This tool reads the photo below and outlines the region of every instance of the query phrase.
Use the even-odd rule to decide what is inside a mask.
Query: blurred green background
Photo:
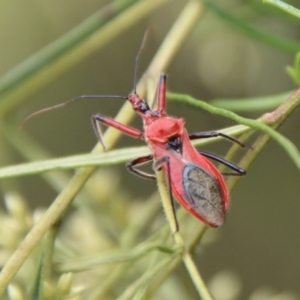
[[[291,291],[300,297],[300,239],[299,234],[300,222],[299,171],[279,146],[272,141],[251,167],[232,194],[231,205],[225,225],[217,231],[217,241],[202,249],[199,258],[195,258],[206,282],[222,270],[233,271],[242,283],[241,299],[247,299],[255,290],[268,287],[279,293]],[[62,75],[14,109],[6,117],[17,135],[29,134],[57,157],[89,152],[96,143],[96,138],[91,125],[90,116],[97,112],[113,117],[122,104],[120,100],[86,100],[56,111],[36,117],[26,124],[25,133],[18,131],[18,126],[27,115],[39,109],[62,102],[82,94],[115,94],[126,95],[132,90],[133,82],[134,60],[147,27],[154,27],[141,58],[139,73],[142,74],[159,45],[187,1],[175,0],[164,5],[124,32],[118,37]],[[209,101],[220,98],[237,98],[272,95],[295,90],[296,86],[285,70],[287,65],[293,65],[296,52],[284,50],[250,36],[244,31],[221,18],[208,8],[205,14],[194,29],[167,70],[170,91],[189,94],[196,98]],[[110,1],[80,1],[27,1],[17,0],[0,2],[0,75],[2,76],[33,54],[68,32]],[[299,20],[258,1],[216,1],[224,10],[263,32],[299,43]],[[2,181],[2,195],[12,188],[19,191],[30,203],[32,207],[48,206],[56,196],[56,192],[37,175]],[[233,125],[230,121],[187,107],[180,107],[169,103],[168,114],[185,118],[189,132],[213,130]],[[142,198],[150,195],[156,188],[154,184],[130,175],[122,165],[111,167],[120,174],[122,185],[131,196]],[[2,136],[0,140],[1,165],[5,166],[25,162],[21,154]],[[300,116],[298,109],[279,130],[300,148],[299,128]],[[230,145],[226,142],[212,144],[208,149],[223,156]],[[141,141],[123,137],[116,147],[143,145]],[[264,112],[240,112],[245,117],[257,118]],[[141,122],[137,117],[133,124],[141,129]]]

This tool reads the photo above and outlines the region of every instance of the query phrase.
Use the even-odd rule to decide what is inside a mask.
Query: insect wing
[[[185,199],[188,203],[192,210],[191,212],[197,217],[201,219],[213,227],[217,227],[223,224],[225,219],[225,210],[224,198],[221,187],[217,179],[210,174],[202,168],[194,164],[187,164],[183,170],[183,184],[185,195]]]

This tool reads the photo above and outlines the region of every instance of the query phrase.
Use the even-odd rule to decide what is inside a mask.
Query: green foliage
[[[286,69],[291,78],[293,79],[297,86],[300,86],[300,52],[298,52],[295,57],[294,67],[288,66]]]
[[[163,174],[156,172],[159,194],[141,196],[133,194],[140,184],[138,177],[132,190],[122,183],[121,175],[111,167],[150,153],[146,146],[114,148],[121,136],[120,132],[109,129],[102,135],[109,151],[105,152],[98,143],[89,153],[57,158],[48,148],[57,134],[50,135],[43,145],[36,136],[48,120],[42,120],[35,134],[17,131],[21,115],[27,114],[27,107],[34,97],[42,97],[40,93],[59,83],[62,76],[84,64],[92,54],[107,56],[107,48],[115,56],[122,56],[124,63],[118,70],[126,78],[126,55],[137,50],[131,48],[133,42],[127,31],[143,28],[155,24],[154,35],[160,36],[159,48],[136,86],[139,95],[153,105],[157,79],[171,65],[175,68],[174,57],[186,44],[189,52],[184,58],[185,66],[177,71],[184,83],[180,88],[171,82],[177,73],[170,68],[170,89],[180,93],[183,87],[203,86],[208,90],[206,74],[214,71],[214,65],[196,76],[197,62],[196,55],[205,52],[199,45],[199,36],[204,39],[217,32],[226,37],[223,41],[244,40],[250,49],[253,45],[266,48],[270,52],[296,55],[295,66],[286,68],[295,83],[300,84],[300,43],[261,25],[257,20],[271,17],[290,28],[298,28],[293,16],[299,17],[299,11],[281,1],[263,1],[283,9],[288,15],[256,1],[231,5],[223,1],[197,0],[186,1],[116,0],[101,8],[81,22],[76,21],[69,31],[39,50],[0,78],[0,176],[5,208],[0,210],[0,262],[3,267],[0,276],[0,293],[3,300],[33,299],[74,299],[173,299],[245,299],[241,276],[226,267],[233,245],[217,245],[220,231],[211,230],[181,209],[176,212],[181,231],[175,232],[175,224]],[[236,146],[231,147],[225,158],[248,170],[272,138],[287,152],[296,167],[300,168],[299,151],[295,145],[277,130],[299,106],[300,91],[292,92],[288,84],[284,91],[277,91],[275,83],[270,96],[261,95],[256,86],[265,84],[267,78],[255,73],[260,79],[248,94],[242,88],[237,95],[229,87],[221,99],[216,84],[210,92],[215,98],[210,104],[188,95],[169,92],[169,100],[191,107],[199,123],[204,110],[209,116],[217,115],[237,124],[230,127],[224,125],[220,132],[236,136],[248,146],[242,151]],[[203,266],[208,247],[212,249],[221,248],[226,264],[209,273]],[[234,74],[236,80],[253,76],[248,70],[257,67],[259,61],[254,58],[252,64],[245,60],[240,71],[225,71],[224,81]],[[125,102],[115,118],[119,123],[128,124],[136,115],[129,104]],[[274,293],[293,300],[293,293],[266,290],[263,286],[252,292],[252,299],[263,294],[267,300]],[[39,208],[39,204],[28,204],[31,198],[41,200],[40,189],[49,197],[57,196],[47,208]],[[127,43],[128,53],[112,45],[122,37]],[[220,138],[196,141],[195,146],[214,145]],[[231,191],[241,179],[233,176],[226,181]],[[49,18],[51,25],[57,23],[40,7],[39,17]],[[30,182],[34,181],[34,192],[30,193],[23,188]],[[250,220],[253,224],[245,236],[252,236],[257,220]],[[52,118],[47,131],[58,123],[52,111]],[[111,57],[104,60],[110,63],[104,72],[107,77],[110,73]],[[272,214],[269,209],[265,222],[276,226],[276,222],[266,220]],[[270,273],[282,274],[278,265]],[[208,261],[209,269],[215,269],[214,261]],[[238,116],[233,111],[242,111],[247,117]],[[226,55],[225,46],[220,49],[219,55]],[[117,92],[121,82],[113,80]],[[71,116],[65,123],[79,121]],[[83,6],[76,12],[84,17]],[[10,56],[8,51],[2,58],[4,62]],[[167,219],[161,212],[161,199]],[[226,61],[215,69],[226,68]],[[281,174],[282,181],[292,177]],[[81,130],[70,132],[77,137]],[[190,63],[195,72],[190,75]],[[287,76],[282,72],[281,83]],[[76,89],[80,84],[75,83],[72,88]],[[267,68],[265,63],[260,72]],[[101,89],[106,87],[101,81]],[[193,118],[186,117],[188,123]],[[285,189],[281,181],[281,191]],[[78,144],[84,143],[78,138]],[[19,163],[21,156],[24,162]]]
[[[275,6],[279,8],[285,12],[289,14],[298,18],[300,18],[300,10],[291,5],[290,5],[283,1],[277,0],[263,0],[264,3],[267,3]]]

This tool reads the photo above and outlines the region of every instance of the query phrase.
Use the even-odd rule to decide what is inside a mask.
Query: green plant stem
[[[113,150],[102,153],[90,153],[71,156],[60,158],[50,159],[27,163],[6,167],[0,168],[0,178],[9,178],[28,175],[32,175],[57,170],[65,170],[74,169],[79,167],[98,166],[103,166],[119,164],[132,160],[137,157],[149,154],[149,148],[145,145],[140,147],[136,147]],[[241,125],[235,126],[216,131],[229,135],[237,135],[249,130],[249,127]],[[211,144],[222,139],[223,138],[218,137],[216,138],[205,139],[193,141],[193,145],[200,146]],[[57,189],[61,190],[65,184],[63,185],[53,178],[53,176],[48,176],[50,180]],[[62,174],[59,173],[57,179],[66,180],[65,176],[61,177]],[[14,138],[14,131],[8,131],[6,132],[11,133],[10,138]]]
[[[80,168],[62,192],[55,200],[39,221],[28,234],[6,263],[0,275],[0,295],[2,295],[9,283],[26,259],[45,233],[53,226],[62,215],[70,204],[75,196],[81,189],[85,183],[95,170],[95,167]],[[196,1],[189,1],[179,17],[171,29],[167,37],[164,41],[150,65],[146,73],[142,78],[138,85],[138,89],[141,97],[145,96],[147,78],[152,77],[158,78],[159,74],[166,68],[171,59],[175,54],[197,21],[202,8],[201,4]],[[129,103],[125,103],[116,118],[117,121],[126,124],[133,118],[134,113]],[[112,147],[119,137],[121,133],[109,127],[104,136],[107,147]],[[113,29],[118,31],[123,29],[122,26],[127,26],[127,24],[119,23],[117,27]],[[96,145],[92,152],[97,153],[101,150],[100,146]]]
[[[126,250],[110,251],[107,253],[102,253],[94,256],[90,256],[85,258],[77,258],[72,260],[68,260],[58,264],[58,268],[60,272],[66,272],[75,271],[73,272],[83,271],[99,265],[117,263],[128,262],[132,260],[136,260],[140,258],[150,252],[154,250],[167,253],[172,253],[175,251],[167,246],[166,246],[155,243],[147,243],[138,245],[136,248]]]
[[[158,188],[166,216],[175,240],[176,245],[180,250],[182,247],[182,259],[187,270],[202,300],[211,300],[213,299],[206,286],[193,260],[192,259],[190,254],[183,244],[185,244],[179,231],[177,231],[177,226],[176,217],[174,213],[170,197],[169,191],[166,185],[163,170],[156,171],[156,176]]]
[[[291,15],[296,16],[294,17],[300,18],[300,10],[282,1],[278,0],[263,0],[263,4],[264,3],[270,4],[277,7]]]
[[[162,284],[169,276],[178,266],[182,261],[182,259],[180,255],[178,255],[177,258],[172,261],[163,271],[156,275],[154,284],[153,284],[149,293],[154,294],[156,290],[157,291]],[[189,234],[188,238],[185,238],[185,246],[188,252],[191,253],[196,246],[198,244],[205,232],[208,227],[203,224],[197,224],[197,227],[193,228],[192,232],[189,232]],[[182,215],[182,213],[186,214],[186,212],[182,209],[181,209],[176,213],[177,217],[181,215]],[[177,253],[180,254],[182,253]]]
[[[141,277],[128,287],[125,291],[121,296],[116,299],[118,300],[132,300],[137,291],[141,288],[140,287],[145,285],[146,284],[155,277],[155,275],[165,269],[176,257],[174,255],[162,260],[158,263],[151,269],[145,272]]]
[[[274,35],[269,32],[268,33],[261,30],[244,21],[243,19],[240,19],[224,10],[218,5],[216,1],[206,0],[201,0],[204,4],[221,18],[225,20],[228,23],[235,26],[238,29],[244,32],[255,39],[261,41],[262,43],[270,45],[284,51],[291,53],[297,53],[300,49],[300,43],[288,40]]]
[[[45,87],[51,82],[104,46],[117,37],[123,32],[137,23],[169,0],[151,1],[153,0],[142,0],[133,5],[131,4],[132,0],[120,0],[108,5],[105,9],[100,11],[63,37],[27,60],[1,79],[0,86],[3,93],[0,97],[0,116],[6,114],[26,99]],[[106,14],[111,10],[113,14]]]
[[[43,291],[44,293],[43,287],[45,282],[49,282],[51,281],[51,277],[53,261],[52,262],[53,255],[54,245],[57,233],[57,226],[53,226],[47,233],[44,237],[43,240],[42,246],[41,261],[40,259],[41,266],[40,266],[38,274],[37,273],[36,287],[33,288],[33,292],[34,291],[38,293],[32,295],[32,299],[44,299]]]
[[[134,229],[132,231],[132,228],[126,229],[125,233],[122,236],[126,235],[121,243],[125,249],[130,249],[135,246],[139,236],[140,232],[145,230],[153,220],[158,211],[161,207],[158,197],[157,192],[146,201],[145,202],[145,210],[134,219],[133,224]],[[99,286],[98,282],[92,289],[91,287],[92,292],[89,298],[91,300],[95,300],[104,298],[107,294],[109,290],[113,288],[121,278],[124,278],[130,267],[133,262],[129,262],[121,265],[115,266],[113,268],[103,280]],[[153,241],[158,241],[155,233],[155,238],[149,238]],[[140,246],[136,246],[137,249]],[[161,231],[158,232],[161,233]]]
[[[211,100],[209,103],[214,106],[220,108],[226,109],[235,112],[247,112],[264,111],[274,109],[280,105],[286,99],[293,93],[290,91],[282,94],[267,96],[236,99],[219,99]]]
[[[24,157],[26,161],[30,161],[45,160],[50,159],[54,156],[48,150],[43,147],[25,132],[16,132],[15,127],[14,127],[3,122],[0,127],[1,135],[6,138],[6,140],[20,155]],[[48,182],[57,192],[61,191],[70,179],[71,175],[68,176],[65,172],[59,171],[53,171],[55,172],[47,173],[42,175],[46,182]],[[29,167],[31,170],[33,168]]]
[[[300,154],[298,150],[294,144],[286,138],[267,125],[261,122],[263,120],[254,120],[242,117],[232,112],[211,106],[204,102],[187,95],[178,94],[174,93],[168,93],[169,100],[203,109],[213,114],[219,115],[232,120],[236,122],[264,132],[268,134],[272,138],[283,148],[290,157],[300,171]],[[296,101],[297,107],[300,102],[300,97],[299,95]]]
[[[264,114],[259,120],[266,124],[268,124],[273,127],[271,128],[278,129],[283,123],[299,105],[300,99],[300,89],[298,89],[284,102],[275,110],[272,112]],[[270,140],[271,139],[270,135],[266,134],[261,134],[255,141],[252,146],[243,157],[239,163],[239,166],[243,168],[248,169],[249,167],[259,154],[265,147]],[[230,190],[236,185],[240,178],[236,177],[234,178],[232,177],[227,180],[227,184]],[[250,132],[246,133],[245,132],[246,138],[253,134],[253,131],[248,131]]]
[[[78,155],[65,157],[65,158],[50,159],[36,162],[26,163],[16,166],[5,167],[0,169],[0,178],[10,178],[16,176],[20,176],[37,174],[42,172],[46,172],[60,169],[61,170],[76,169],[74,168],[80,167],[113,165],[116,164],[123,163],[132,159],[135,157],[149,153],[149,149],[144,146],[143,147],[139,147],[115,150],[103,153],[87,154]]]
[[[271,139],[269,135],[265,134],[261,134],[251,146],[251,147],[239,162],[238,165],[243,168],[247,170],[248,170],[251,165],[265,147],[270,140]],[[231,192],[237,184],[242,178],[238,176],[230,176],[226,181],[228,188],[229,188]],[[246,133],[246,138],[254,133],[253,129],[252,131],[251,130],[248,134]],[[236,149],[233,149],[232,152],[236,153]],[[225,159],[228,159],[228,156],[226,155]]]

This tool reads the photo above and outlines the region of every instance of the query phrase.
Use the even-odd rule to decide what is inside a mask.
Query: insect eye
[[[150,109],[147,103],[143,101],[139,102],[139,105],[138,110],[143,113],[144,113],[150,110]]]

